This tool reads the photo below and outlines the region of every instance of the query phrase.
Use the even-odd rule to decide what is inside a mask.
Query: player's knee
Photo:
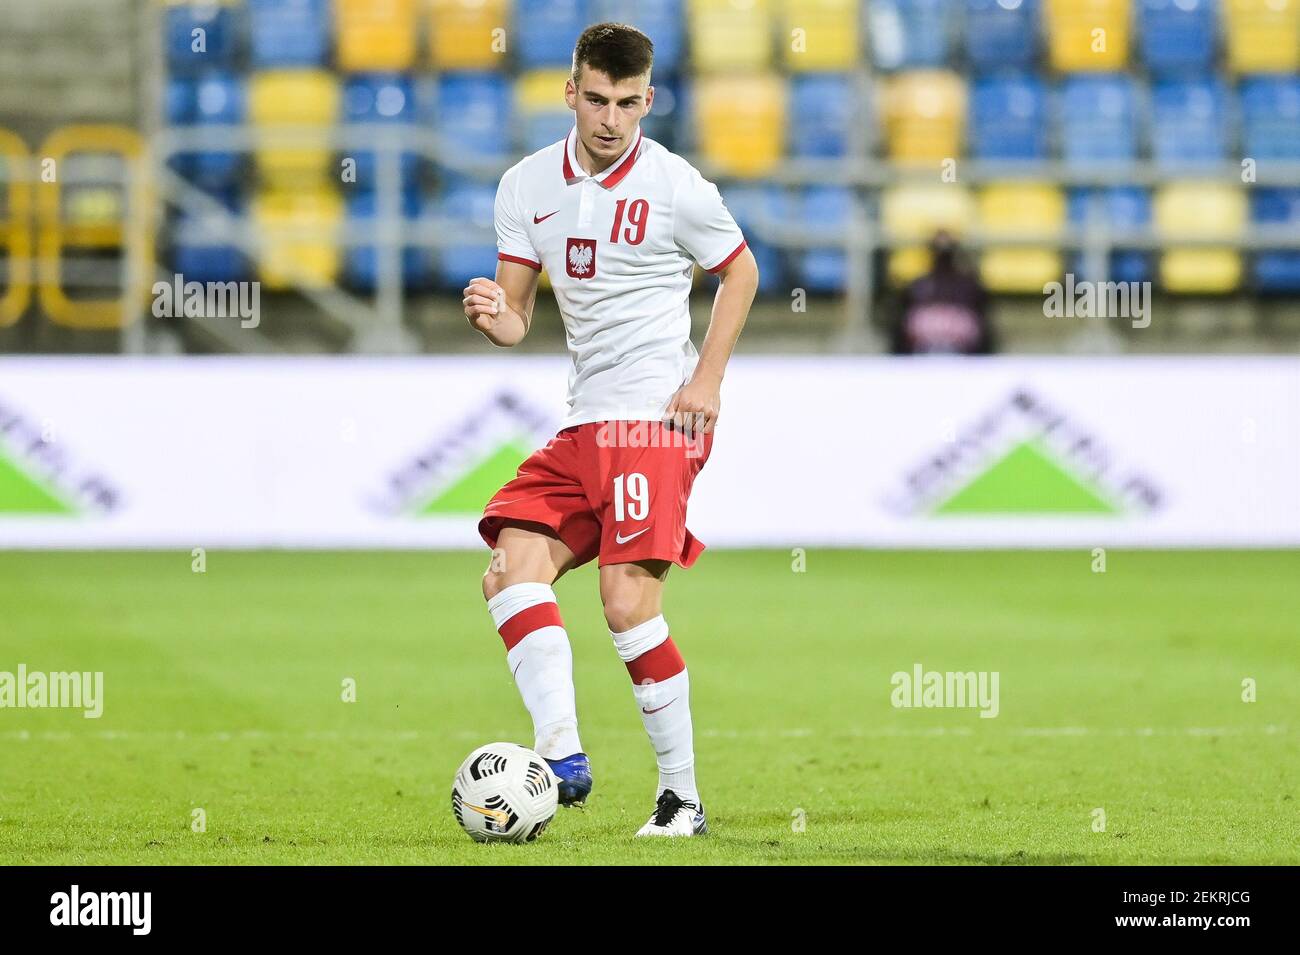
[[[485,573],[482,582],[483,595],[485,600],[491,600],[507,586],[504,573],[491,567]]]
[[[653,617],[657,614],[648,610],[642,605],[639,595],[634,593],[626,594],[617,593],[604,598],[604,613],[610,630],[616,633],[625,632]]]

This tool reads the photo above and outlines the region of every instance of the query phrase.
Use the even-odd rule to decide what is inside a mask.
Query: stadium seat
[[[1264,76],[1246,80],[1241,84],[1242,138],[1244,155],[1255,159],[1300,161],[1300,77]]]
[[[495,73],[443,73],[437,79],[437,104],[433,126],[436,133],[443,137],[448,146],[472,155],[503,158],[512,153],[513,147],[508,134],[511,128],[511,91],[506,77]]]
[[[1216,49],[1218,0],[1138,0],[1138,28],[1143,60],[1148,70],[1155,76],[1202,76],[1212,70]]]
[[[888,78],[884,86],[882,114],[887,151],[891,159],[904,163],[928,163],[961,156],[966,112],[966,89],[962,78],[952,72],[920,70],[897,74]]]
[[[228,68],[233,65],[237,52],[238,26],[235,7],[209,3],[194,5],[170,4],[164,15],[164,46],[168,68],[173,75],[192,74],[203,70]]]
[[[674,74],[683,66],[685,43],[685,19],[682,0],[591,0],[591,22],[621,22],[634,24],[651,38],[654,45],[654,84],[658,86],[659,78]]]
[[[687,0],[689,41],[692,68],[702,73],[767,70],[772,64],[773,17],[769,0]]]
[[[168,124],[180,127],[242,123],[246,114],[246,92],[242,80],[236,75],[222,71],[210,71],[198,76],[180,76],[169,79],[164,94],[164,118]],[[168,165],[179,174],[208,191],[221,191],[235,184],[241,176],[243,165],[242,154],[233,151],[208,150],[171,155]]]
[[[411,125],[414,121],[415,110],[413,86],[409,77],[399,73],[369,73],[354,75],[348,78],[343,89],[343,122],[359,124]],[[377,184],[379,169],[376,151],[345,149],[345,153],[356,160],[356,186],[369,190]],[[418,168],[418,155],[410,152],[402,152],[400,158],[400,176],[403,188],[407,188],[414,182]]]
[[[873,0],[868,7],[868,32],[874,65],[882,70],[937,68],[947,64],[950,41],[953,35],[953,4],[948,0]]]
[[[197,215],[181,210],[177,215],[172,231],[172,267],[188,281],[209,282],[243,281],[251,277],[251,268],[248,258],[221,231],[215,218],[205,215]],[[232,215],[238,215],[243,211],[242,195],[236,187],[215,196]]]
[[[1138,187],[1119,186],[1115,187],[1087,187],[1070,190],[1068,198],[1069,221],[1076,234],[1089,235],[1099,231],[1116,232],[1143,230],[1149,226],[1151,217],[1151,200],[1146,190]],[[1095,281],[1106,279],[1113,281],[1142,282],[1151,279],[1151,255],[1142,249],[1126,249],[1121,246],[1110,253],[1108,276],[1090,274],[1086,249],[1072,257],[1071,271],[1084,278]]]
[[[1075,165],[1128,161],[1137,158],[1136,95],[1132,78],[1121,75],[1069,77],[1063,85],[1061,107],[1063,156],[1068,163]]]
[[[759,231],[761,225],[777,228],[788,214],[789,201],[783,188],[768,184],[727,183],[721,189],[725,204],[745,236],[748,247],[755,257],[759,270],[759,294],[771,294],[785,287],[784,261],[780,249],[761,235]]]
[[[1224,0],[1227,59],[1229,68],[1239,73],[1294,73],[1300,69],[1300,0]]]
[[[1000,236],[1034,235],[1049,240],[1060,235],[1066,223],[1066,204],[1064,195],[1057,186],[1039,183],[1007,183],[992,183],[980,191],[978,202],[981,227],[986,238],[995,239]],[[1038,246],[987,247],[980,256],[980,271],[983,282],[990,292],[1019,293],[1041,293],[1044,284],[1058,280],[1063,273],[1062,255],[1055,249]]]
[[[1260,226],[1288,230],[1290,235],[1300,235],[1300,188],[1277,189],[1273,188],[1258,188],[1251,191],[1252,222]],[[1261,291],[1294,294],[1300,292],[1300,250],[1266,250],[1255,253],[1252,270],[1255,288]]]
[[[1127,64],[1130,23],[1129,0],[1048,0],[1045,15],[1051,66],[1061,72],[1104,72],[1122,70]]]
[[[377,245],[349,245],[343,249],[344,262],[343,273],[345,281],[352,287],[365,291],[373,290],[378,284],[379,253]],[[403,286],[408,289],[422,288],[428,283],[431,271],[431,257],[424,249],[405,245],[400,256]],[[374,224],[378,199],[374,192],[355,191],[348,194],[346,200],[346,213],[349,233],[353,232],[353,226],[368,228]],[[401,195],[401,214],[408,228],[418,219],[422,205],[419,193],[414,190],[408,190]]]
[[[745,177],[761,176],[770,171],[782,159],[784,133],[786,125],[786,84],[775,74],[704,76],[696,83],[694,115],[697,141],[702,156],[721,173]]]
[[[437,71],[473,71],[501,69],[503,55],[518,34],[517,25],[506,35],[496,33],[510,22],[510,4],[505,0],[431,0],[428,32],[432,65]],[[508,41],[504,50],[498,41],[498,36]]]
[[[778,30],[785,67],[792,72],[848,71],[857,68],[859,61],[859,4],[854,0],[779,0],[781,25]]]
[[[852,189],[840,186],[811,186],[796,193],[793,198],[792,220],[802,228],[832,235],[840,232],[849,225],[855,201]],[[848,259],[842,248],[828,247],[798,249],[792,257],[793,279],[796,284],[812,293],[842,293],[848,285]]]
[[[528,72],[519,77],[514,86],[514,103],[519,122],[522,153],[529,154],[565,138],[574,125],[574,113],[568,109],[563,98],[566,80],[571,72],[566,67]]]
[[[337,63],[340,69],[351,71],[398,71],[411,69],[415,63],[418,33],[417,22],[417,0],[334,0],[334,19],[337,42]]]
[[[258,192],[253,199],[252,218],[258,237],[259,277],[268,289],[279,290],[294,286],[321,287],[331,284],[337,275],[340,262],[339,231],[343,221],[343,203],[337,191],[330,186],[315,188],[289,188]]]
[[[1243,235],[1247,219],[1246,197],[1241,190],[1217,182],[1185,181],[1168,183],[1157,190],[1153,206],[1155,229],[1167,245],[1160,258],[1160,276],[1163,287],[1171,292],[1194,293],[1228,293],[1239,287],[1242,273],[1241,255],[1232,245]],[[1179,238],[1222,240],[1223,246],[1176,247]]]
[[[1035,160],[1047,158],[1047,95],[1041,80],[1031,74],[987,76],[976,80],[971,89],[969,131],[971,157],[980,160]]]
[[[1168,80],[1155,83],[1152,92],[1152,112],[1151,145],[1153,159],[1163,171],[1176,171],[1190,166],[1221,163],[1227,159],[1227,95],[1222,83],[1214,77],[1190,80]]]
[[[849,156],[855,130],[860,127],[858,87],[856,75],[828,74],[794,76],[790,82],[789,128],[788,132],[789,152],[792,157],[818,157],[835,158]]]
[[[526,69],[571,66],[574,44],[577,38],[590,23],[587,0],[514,0],[514,28],[512,34],[515,55],[520,66]]]
[[[249,85],[249,114],[255,127],[311,128],[329,129],[337,122],[340,111],[340,91],[337,77],[329,71],[307,70],[278,70],[252,73]],[[331,146],[323,139],[320,145],[313,144],[300,146],[272,145],[259,146],[255,152],[257,165],[264,178],[275,184],[291,186],[305,177],[314,182],[330,173]]]
[[[248,31],[251,45],[251,62],[254,67],[263,69],[325,65],[329,60],[331,33],[330,0],[247,0]]]
[[[1040,46],[1040,0],[966,0],[966,20],[964,32],[967,57],[977,69],[988,70],[1009,67],[1027,68],[1036,62]]]
[[[678,151],[681,118],[686,112],[683,102],[680,83],[672,76],[653,78],[652,83],[655,89],[654,100],[650,113],[643,117],[641,127],[645,135],[672,150]],[[572,113],[568,113],[569,125],[573,124]]]
[[[883,190],[880,206],[880,221],[886,240],[895,246],[889,257],[887,271],[891,282],[897,285],[907,284],[929,268],[929,254],[925,245],[937,230],[944,229],[956,235],[968,232],[975,220],[975,202],[965,186],[954,184],[905,184],[887,187]]]
[[[476,225],[490,234],[494,223],[495,183],[479,182],[455,182],[438,197],[438,215],[441,220],[451,223],[468,223]],[[439,285],[448,290],[460,291],[475,275],[495,275],[497,257],[496,244],[490,239],[480,244],[467,242],[455,244],[442,249],[437,257],[436,278]]]

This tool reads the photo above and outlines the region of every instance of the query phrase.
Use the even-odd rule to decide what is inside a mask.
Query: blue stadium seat
[[[655,98],[651,111],[640,123],[645,135],[674,151],[678,149],[679,135],[678,131],[683,121],[683,112],[680,80],[676,76],[652,77],[652,84],[655,88]],[[571,117],[568,125],[572,125]]]
[[[1067,77],[1063,85],[1061,105],[1063,156],[1072,166],[1132,160],[1137,156],[1136,99],[1134,81],[1124,73]]]
[[[789,130],[788,139],[790,155],[797,157],[843,157],[849,154],[851,133],[857,112],[858,100],[854,78],[841,74],[800,74],[790,80]]]
[[[399,73],[360,73],[349,76],[344,85],[342,97],[342,122],[361,124],[413,124],[416,114],[413,84],[410,77]],[[369,190],[376,185],[378,174],[377,152],[366,150],[355,153],[357,180],[356,185]],[[400,172],[403,189],[413,186],[418,170],[418,155],[404,151],[401,155]]]
[[[1252,268],[1256,288],[1264,292],[1300,293],[1300,250],[1267,250],[1256,253]],[[1257,188],[1251,192],[1252,222],[1272,227],[1287,227],[1292,234],[1300,234],[1300,188]]]
[[[891,70],[941,66],[946,64],[952,30],[952,13],[954,5],[948,0],[873,0],[869,6],[868,36],[871,42],[873,63],[881,70]]]
[[[247,0],[252,64],[256,68],[323,65],[328,61],[331,46],[331,5],[329,0]]]
[[[1047,158],[1047,95],[1042,81],[1036,76],[1027,73],[1016,75],[1002,75],[979,78],[974,82],[969,102],[970,116],[968,130],[971,158],[983,160],[1033,160]]]
[[[191,126],[236,124],[245,120],[247,111],[246,88],[242,77],[223,71],[210,71],[198,77],[173,77],[168,83],[164,98],[165,119],[173,126]],[[235,151],[209,150],[197,152],[175,154],[168,164],[174,171],[208,191],[221,191],[236,185],[240,178],[243,165],[243,156]]]
[[[591,0],[590,22],[614,22],[631,23],[649,36],[654,46],[654,64],[652,82],[658,87],[658,76],[677,72],[684,62],[684,29],[685,17],[682,0]],[[569,54],[576,39],[576,33],[569,41]]]
[[[966,23],[964,33],[967,55],[974,66],[980,69],[991,69],[1003,67],[1028,67],[1034,63],[1039,52],[1041,33],[1039,0],[966,0]]]
[[[1227,94],[1224,86],[1217,78],[1157,81],[1152,90],[1152,117],[1151,140],[1152,154],[1157,164],[1165,170],[1180,170],[1193,165],[1220,163],[1227,158]]]
[[[344,248],[344,280],[354,288],[370,291],[376,287],[378,272],[378,248],[372,245],[361,245]],[[431,273],[429,253],[419,247],[407,246],[402,251],[403,284],[408,289],[424,288],[428,283]],[[370,191],[356,190],[348,193],[346,204],[348,222],[369,226],[376,216],[377,195]],[[411,189],[402,193],[402,214],[407,223],[413,225],[420,215],[424,204],[417,190]]]
[[[499,73],[451,72],[441,74],[437,81],[437,107],[435,111],[434,130],[445,138],[451,148],[486,157],[504,158],[513,153],[509,135],[512,100],[508,78]]]
[[[1259,76],[1246,80],[1241,84],[1242,138],[1245,156],[1257,159],[1300,160],[1300,76]]]
[[[1138,26],[1142,55],[1149,71],[1156,76],[1188,76],[1211,72],[1215,56],[1218,16],[1218,0],[1141,0],[1138,4]]]
[[[794,200],[796,214],[793,221],[804,228],[820,230],[833,233],[847,226],[854,203],[853,191],[849,188],[840,186],[814,186],[804,189]],[[800,249],[793,255],[794,283],[814,293],[839,293],[844,291],[848,283],[847,257],[843,249],[829,248]]]
[[[234,7],[214,5],[170,6],[165,13],[164,41],[168,66],[173,74],[192,73],[201,70],[231,66],[237,53],[238,26]],[[203,49],[195,50],[195,45],[200,45]],[[195,30],[202,30],[197,36]]]
[[[186,281],[211,282],[244,281],[252,276],[251,262],[237,247],[223,242],[216,229],[213,219],[204,215],[194,215],[181,210],[174,218],[171,263],[175,271],[183,275]],[[242,196],[237,189],[231,188],[213,196],[233,215],[244,213]]]
[[[1144,229],[1150,225],[1152,214],[1151,198],[1147,190],[1134,186],[1075,188],[1068,195],[1068,211],[1071,227],[1081,231],[1101,225],[1116,231]],[[1152,277],[1151,254],[1143,250],[1118,248],[1112,252],[1109,263],[1109,281],[1138,282],[1149,281]],[[1071,269],[1076,275],[1094,280],[1100,280],[1087,274],[1084,253],[1078,253],[1072,259]]]
[[[762,239],[755,230],[754,222],[762,220],[778,227],[789,214],[789,202],[784,190],[776,186],[752,183],[726,185],[720,189],[726,205],[745,236],[749,248],[755,256],[760,273],[759,292],[765,294],[776,292],[784,287],[784,266],[780,249]]]
[[[491,182],[456,181],[447,184],[438,199],[437,212],[439,219],[452,223],[474,223],[490,231],[493,227],[496,184]],[[441,250],[437,259],[436,276],[438,284],[445,289],[460,291],[468,281],[476,275],[493,276],[496,270],[497,252],[495,241],[482,244],[458,243]]]
[[[550,66],[566,66],[571,64],[575,40],[591,22],[588,0],[516,0],[514,7],[514,21],[515,55],[520,66],[529,69]]]

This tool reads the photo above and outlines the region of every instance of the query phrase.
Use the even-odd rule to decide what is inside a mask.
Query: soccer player
[[[503,175],[494,206],[499,253],[495,280],[474,278],[463,292],[466,318],[494,345],[517,345],[529,331],[540,271],[547,269],[562,316],[572,363],[566,416],[557,435],[530,457],[487,505],[478,531],[494,553],[482,585],[489,612],[506,646],[508,664],[534,724],[535,747],[559,777],[561,804],[583,803],[592,789],[591,766],[579,740],[570,646],[551,584],[565,572],[597,558],[600,595],[611,638],[632,679],[634,696],[657,759],[659,777],[655,809],[637,835],[692,836],[708,831],[695,773],[688,672],[660,607],[670,565],[691,566],[705,547],[685,527],[689,491],[711,451],[725,369],[757,288],[758,267],[716,187],[684,160],[642,134],[639,125],[653,103],[651,39],[631,26],[603,22],[584,30],[576,44],[564,99],[577,120],[566,138],[521,160]],[[689,295],[695,262],[721,279],[701,351],[690,341]]]

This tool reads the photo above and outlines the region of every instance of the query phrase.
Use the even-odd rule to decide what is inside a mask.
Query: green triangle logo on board
[[[1031,514],[1114,515],[1121,511],[1096,486],[1075,476],[1057,462],[1039,439],[1029,439],[1013,445],[1007,453],[935,506],[931,513],[938,516],[957,515]]]
[[[440,490],[428,501],[414,508],[414,513],[419,516],[430,515],[445,516],[481,513],[489,500],[502,486],[515,477],[518,467],[532,452],[517,439],[511,439],[497,447],[462,474],[448,486]]]
[[[15,463],[0,448],[0,514],[64,515],[76,514],[79,510],[45,482],[28,473]]]

